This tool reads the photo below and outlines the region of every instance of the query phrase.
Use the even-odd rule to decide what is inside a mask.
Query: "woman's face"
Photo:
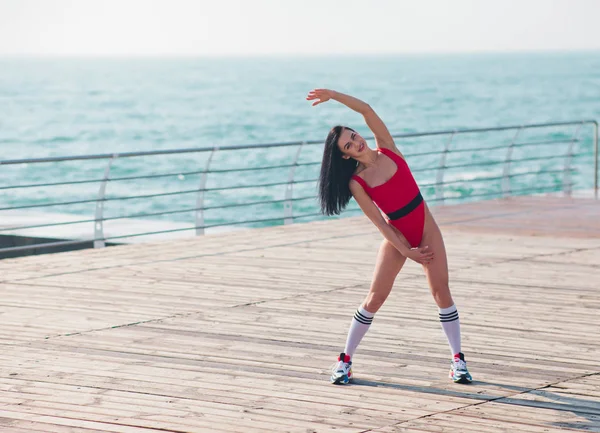
[[[345,128],[340,136],[338,140],[338,146],[342,153],[344,159],[356,158],[363,154],[368,148],[366,142],[362,136],[356,132]]]

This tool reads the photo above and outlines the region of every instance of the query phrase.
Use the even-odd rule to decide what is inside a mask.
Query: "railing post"
[[[105,244],[103,226],[103,207],[105,198],[106,186],[109,179],[111,167],[113,162],[118,156],[118,154],[113,154],[109,161],[104,173],[103,179],[100,186],[97,197],[95,214],[94,229],[94,248],[105,248]]]
[[[197,196],[196,205],[196,216],[195,220],[196,234],[198,236],[204,234],[204,191],[206,187],[208,173],[214,154],[219,150],[219,146],[213,148],[207,160],[204,171],[202,175]]]
[[[302,142],[299,146],[294,158],[292,165],[289,172],[288,179],[288,183],[286,188],[285,197],[286,201],[284,203],[284,223],[285,225],[293,223],[293,183],[298,160],[301,152],[305,143],[306,142]]]
[[[595,199],[598,199],[599,181],[598,177],[599,175],[598,171],[599,167],[599,158],[598,135],[598,121],[593,121],[594,129],[594,195]]]
[[[573,148],[574,144],[578,141],[578,136],[582,126],[583,126],[584,122],[582,122],[577,128],[573,135],[568,148],[566,157],[565,164],[563,171],[563,191],[565,195],[570,196],[572,192],[571,175],[571,161],[573,152]]]
[[[509,197],[511,193],[510,170],[510,164],[512,160],[512,153],[517,139],[521,132],[524,128],[524,125],[521,125],[515,134],[507,150],[507,153],[505,159],[505,163],[503,168],[502,187],[503,198]]]
[[[446,164],[447,154],[449,153],[449,149],[454,136],[457,132],[455,129],[451,134],[448,140],[445,145],[444,150],[441,155],[440,162],[438,167],[438,171],[436,177],[435,192],[436,190],[436,201],[443,203],[444,201],[443,185],[444,171]]]

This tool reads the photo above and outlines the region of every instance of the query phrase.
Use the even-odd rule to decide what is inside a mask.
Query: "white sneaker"
[[[350,382],[353,378],[352,373],[352,364],[350,355],[346,355],[345,353],[341,353],[336,364],[333,365],[332,370],[330,381],[334,384],[346,384]]]
[[[459,353],[454,355],[453,361],[451,363],[451,368],[449,376],[455,383],[472,383],[472,378],[467,368],[466,362],[462,353]]]

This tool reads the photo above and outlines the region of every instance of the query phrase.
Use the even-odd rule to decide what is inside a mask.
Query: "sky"
[[[200,56],[357,54],[482,52],[600,50],[600,0],[0,0],[0,55],[87,56]]]

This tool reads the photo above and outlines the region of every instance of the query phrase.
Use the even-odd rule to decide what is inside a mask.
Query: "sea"
[[[316,197],[322,143],[332,125],[350,125],[366,137],[371,135],[360,115],[333,101],[314,107],[304,98],[312,88],[331,88],[367,101],[378,113],[394,135],[600,119],[600,52],[532,53],[307,56],[182,58],[0,58],[0,220],[3,212],[75,216],[84,220],[96,216],[101,180],[107,171],[109,158],[54,162],[10,161],[162,150],[195,149],[200,151],[136,157],[118,157],[111,162],[102,216],[114,223],[127,219],[184,223],[191,231],[199,223],[197,207],[203,207],[203,225],[221,229],[282,224],[291,211],[294,222],[322,219]],[[406,156],[427,200],[435,205],[501,197],[503,188],[501,177],[506,173],[507,146],[512,142],[519,144],[510,155],[510,194],[531,194],[561,191],[569,184],[574,191],[589,191],[593,186],[594,169],[593,126],[588,123],[555,127],[478,133],[397,138],[397,146]],[[360,213],[353,201],[342,217]],[[265,147],[260,145],[303,142],[312,144]],[[285,198],[293,197],[292,210],[286,210]],[[209,159],[211,173],[202,178]],[[247,146],[240,150],[227,150],[228,146]],[[442,188],[434,186],[440,179],[447,183]],[[294,184],[289,190],[292,167]],[[201,184],[208,190],[199,196]]]

